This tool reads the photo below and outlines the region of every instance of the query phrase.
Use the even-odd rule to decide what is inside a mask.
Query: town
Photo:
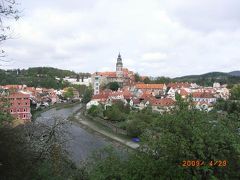
[[[118,101],[122,102],[126,105],[130,105],[131,109],[135,109],[141,110],[147,107],[152,107],[153,112],[161,113],[165,112],[169,112],[174,108],[176,100],[176,96],[179,95],[184,99],[188,99],[191,97],[195,107],[200,110],[211,111],[218,98],[219,99],[229,100],[230,91],[227,87],[227,84],[221,84],[217,82],[213,83],[212,87],[204,87],[192,82],[193,83],[185,82],[173,82],[166,84],[145,84],[143,81],[146,76],[140,76],[141,82],[135,81],[135,73],[123,67],[123,61],[121,56],[119,53],[116,63],[116,71],[108,72],[96,72],[91,75],[91,77],[84,79],[80,82],[73,78],[65,77],[64,80],[70,82],[70,84],[77,84],[84,85],[93,89],[93,94],[91,100],[86,105],[89,110],[93,105],[97,107],[100,103],[106,107],[111,105]],[[10,102],[10,105],[7,110],[11,114],[16,118],[20,119],[26,122],[31,121],[31,108],[35,109],[48,107],[57,103],[63,103],[69,101],[81,101],[82,98],[79,93],[75,88],[67,87],[63,89],[50,89],[39,87],[28,87],[23,84],[21,85],[8,85],[0,86],[1,96],[5,95]],[[117,89],[113,89],[107,88],[108,83],[117,85]],[[72,96],[68,97],[68,91],[71,90]],[[57,76],[56,79],[60,79]]]
[[[1,0],[0,5],[0,180],[166,180],[210,179],[240,180],[240,53],[240,0],[203,0],[199,1],[179,0],[143,0],[139,1],[81,0],[43,0],[39,1],[19,0]]]

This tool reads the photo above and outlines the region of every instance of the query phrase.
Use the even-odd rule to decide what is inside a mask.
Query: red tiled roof
[[[108,95],[106,94],[96,94],[98,95],[95,95],[91,98],[96,100],[97,99],[101,100],[99,99],[107,99],[108,97]]]
[[[192,92],[192,97],[197,98],[214,98],[213,94],[206,92],[194,92],[193,94]]]
[[[116,72],[97,72],[94,74],[107,77],[116,77]]]
[[[180,95],[183,96],[188,96],[190,94],[184,89],[180,89]]]
[[[191,85],[187,82],[177,82],[173,83],[170,83],[166,86],[169,88],[174,88],[172,89],[181,88],[189,88]]]
[[[10,89],[20,89],[24,86],[20,85],[6,85],[2,87],[5,87],[3,88]]]
[[[139,89],[163,89],[165,84],[136,84],[136,88]]]
[[[175,105],[175,101],[173,99],[169,98],[158,99],[154,98],[156,99],[151,99],[150,102],[151,105],[154,106],[171,106]]]
[[[20,92],[13,92],[15,93],[11,93],[8,97],[9,98],[30,98],[30,95],[29,94],[25,94]]]

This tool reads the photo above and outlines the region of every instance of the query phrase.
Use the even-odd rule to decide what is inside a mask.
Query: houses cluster
[[[39,108],[43,108],[47,107],[56,103],[60,103],[65,102],[68,100],[63,98],[64,92],[68,89],[58,90],[43,88],[28,87],[25,85],[6,85],[4,86],[0,86],[0,97],[5,98],[9,104],[8,108],[4,110],[6,110],[16,118],[21,119],[25,121],[30,121],[31,119],[31,108],[37,109]],[[79,100],[79,94],[75,89],[73,92],[73,98],[78,98]]]
[[[91,101],[87,104],[87,108],[89,108],[93,105],[97,105],[102,104],[106,106],[110,106],[117,101],[121,101],[125,103],[130,105],[134,109],[142,109],[146,107],[151,106],[153,111],[161,113],[170,111],[175,107],[177,96],[181,96],[181,99],[192,100],[193,104],[197,109],[209,111],[213,108],[214,103],[219,99],[217,98],[228,99],[230,93],[225,84],[216,86],[216,82],[212,87],[203,87],[194,83],[178,82],[174,83],[164,84],[152,84],[136,83],[131,86],[125,86],[117,91],[112,91],[108,89],[100,91],[100,93],[94,95]]]

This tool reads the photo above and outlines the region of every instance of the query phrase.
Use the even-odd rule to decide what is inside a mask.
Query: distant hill
[[[63,81],[64,80],[56,80],[55,76],[61,79],[67,76],[71,77],[75,77],[75,78],[80,75],[87,75],[90,73],[75,73],[74,71],[64,70],[59,69],[50,67],[35,67],[33,68],[25,69],[19,70],[21,69],[3,70],[0,69],[0,85],[13,84],[25,84],[28,86],[40,87],[53,88],[57,89],[65,87],[69,85],[68,83]]]
[[[240,76],[240,71],[233,71],[231,72],[227,73],[232,76]]]
[[[209,73],[198,75],[191,75],[187,76],[179,77],[172,79],[175,81],[191,82],[195,82],[200,85],[208,86],[212,86],[214,82],[218,82],[222,84],[233,84],[240,83],[240,76],[232,75],[232,73],[215,72],[211,72]],[[236,70],[235,72],[237,72]]]

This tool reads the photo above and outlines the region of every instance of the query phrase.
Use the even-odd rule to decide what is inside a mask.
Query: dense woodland
[[[228,73],[216,72],[212,72],[200,75],[192,75],[174,78],[171,78],[162,76],[154,78],[149,78],[147,77],[143,79],[142,80],[137,72],[135,75],[136,82],[137,81],[141,81],[141,82],[153,84],[158,83],[167,83],[165,84],[172,82],[188,82],[197,83],[198,85],[205,86],[212,86],[214,82],[218,82],[221,84],[228,84],[230,88],[231,86],[235,84],[240,83],[240,75],[239,71],[233,71],[235,72]]]
[[[15,84],[24,84],[28,86],[39,87],[52,88],[57,89],[61,89],[70,85],[68,82],[64,81],[63,82],[63,78],[67,76],[69,77],[78,78],[84,77],[88,77],[91,75],[88,73],[76,73],[72,71],[66,70],[62,70],[54,68],[48,67],[35,67],[37,68],[21,69],[23,70],[18,69],[12,70],[0,70],[0,85]],[[57,80],[56,77],[60,78],[60,80]]]

